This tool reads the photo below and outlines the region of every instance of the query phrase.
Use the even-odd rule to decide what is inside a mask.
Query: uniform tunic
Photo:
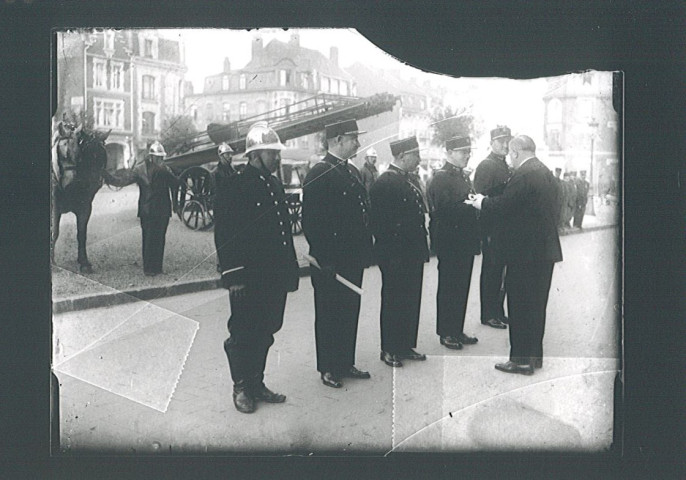
[[[487,218],[480,218],[480,228],[482,240],[482,266],[480,278],[480,301],[481,309],[480,316],[482,322],[492,319],[504,319],[504,295],[501,291],[503,286],[504,262],[496,256],[496,244],[498,240],[498,224],[494,221]],[[504,156],[491,152],[476,168],[474,180],[474,189],[478,193],[492,197],[502,194],[510,176],[510,171]]]
[[[222,271],[222,283],[225,288],[237,285],[245,285],[245,297],[230,297],[231,315],[228,322],[230,336],[224,343],[234,385],[256,388],[262,384],[267,353],[274,340],[273,336],[282,326],[287,292],[295,291],[298,287],[299,269],[294,249],[286,197],[282,184],[277,178],[267,172],[248,164],[242,171],[219,183],[214,209],[215,215],[215,241],[219,264]]]
[[[360,171],[362,179],[362,182],[368,193],[373,183],[378,179],[378,170],[375,165],[365,162]]]
[[[557,228],[559,197],[559,191],[554,177],[545,165],[533,156],[525,162],[516,170],[501,196],[485,198],[482,204],[482,217],[497,221],[501,228],[502,242],[498,243],[499,253],[507,265],[506,287],[508,294],[508,304],[511,352],[509,360],[521,364],[528,364],[542,358],[543,354],[542,344],[546,318],[546,310],[554,263],[561,261],[562,255]]]
[[[138,215],[141,224],[142,234],[142,252],[144,271],[148,273],[162,273],[166,233],[172,210],[172,192],[178,185],[178,179],[167,166],[146,161],[138,164],[133,168],[134,181],[139,185]]]
[[[406,172],[391,163],[388,170],[381,175],[372,187],[370,193],[372,212],[372,227],[375,239],[375,250],[382,275],[382,300],[380,321],[381,327],[381,350],[391,354],[405,354],[408,349],[416,347],[422,287],[423,267],[429,256],[425,223],[425,203],[421,189],[414,185]]]
[[[360,287],[362,282],[363,270],[372,263],[372,240],[369,228],[369,204],[366,191],[359,178],[359,171],[346,161],[340,159],[329,153],[322,161],[314,165],[306,177],[303,192],[302,220],[303,230],[310,247],[309,252],[322,267],[333,267],[337,273]],[[314,267],[311,270],[311,279],[314,289],[317,368],[320,372],[343,373],[355,364],[355,353],[360,301],[360,296]]]
[[[463,203],[469,194],[473,192],[469,178],[461,169],[446,161],[444,166],[435,173],[427,189],[428,202],[431,210],[430,235],[432,248],[437,253],[439,278],[437,296],[437,334],[442,337],[451,336],[456,337],[463,333],[466,310],[474,259],[474,255],[480,254],[480,241],[476,212],[474,208]]]

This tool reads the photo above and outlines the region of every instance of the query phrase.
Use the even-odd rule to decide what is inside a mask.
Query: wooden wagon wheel
[[[289,210],[289,214],[291,223],[292,235],[299,235],[302,231],[302,203],[298,194],[294,193],[287,196],[287,202]]]
[[[213,211],[213,186],[210,171],[203,167],[199,166],[195,166],[187,169],[180,176],[180,186],[177,192],[177,202],[178,208],[177,212],[181,220],[190,228],[196,230],[206,229],[211,228],[214,222]]]

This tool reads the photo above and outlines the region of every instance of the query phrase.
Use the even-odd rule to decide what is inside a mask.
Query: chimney
[[[225,73],[229,73],[231,70],[230,61],[228,57],[225,57],[224,62],[224,68],[223,72]]]
[[[331,62],[338,66],[338,47],[334,46],[330,46],[330,58]]]
[[[300,47],[300,38],[298,33],[292,33],[290,37],[290,45],[296,47]]]
[[[253,38],[252,45],[252,59],[256,59],[260,57],[262,53],[263,46],[262,39],[260,36],[256,36]]]

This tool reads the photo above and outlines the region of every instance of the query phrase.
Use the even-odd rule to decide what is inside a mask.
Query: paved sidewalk
[[[118,290],[102,284],[98,288],[100,292],[83,295],[75,295],[68,298],[60,298],[53,301],[53,313],[57,314],[72,311],[124,304],[141,300],[149,300],[219,288],[218,274],[214,274],[208,277],[188,280],[184,279],[176,280],[171,276],[165,275],[155,280],[156,285]],[[615,216],[602,215],[596,216],[586,215],[583,223],[584,229],[571,228],[560,233],[564,236],[592,232],[598,230],[617,227]],[[295,237],[294,241],[301,269],[301,277],[309,276],[309,266],[302,256],[309,249],[306,240],[302,234]],[[63,271],[62,276],[67,275],[80,282],[86,281],[85,277]],[[60,281],[70,281],[64,279]]]
[[[568,235],[562,238],[565,261],[556,266],[548,309],[544,366],[532,376],[508,375],[493,369],[494,363],[506,360],[509,349],[508,331],[484,327],[478,321],[478,281],[480,258],[475,261],[465,332],[478,337],[479,342],[460,351],[447,350],[438,343],[435,328],[436,258],[426,264],[418,349],[429,356],[427,362],[409,362],[401,369],[391,369],[379,361],[380,271],[374,266],[365,272],[357,348],[357,366],[371,372],[372,380],[347,380],[342,390],[323,387],[315,368],[313,293],[309,280],[301,279],[299,290],[289,295],[283,329],[278,333],[268,359],[266,384],[289,397],[284,405],[261,404],[254,415],[239,414],[232,405],[230,376],[222,344],[227,335],[228,299],[224,290],[213,290],[55,315],[55,371],[60,383],[60,447],[64,454],[232,454],[251,453],[311,455],[341,454],[384,455],[394,452],[435,452],[512,451],[602,453],[611,448],[615,377],[618,371],[617,269],[617,233],[606,229],[583,235]]]

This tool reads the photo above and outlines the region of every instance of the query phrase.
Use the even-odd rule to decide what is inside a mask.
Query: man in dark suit
[[[232,176],[233,176],[237,171],[232,164],[232,158],[234,151],[231,146],[226,143],[222,143],[218,148],[218,152],[219,160],[216,168],[213,172],[212,178],[214,183],[215,188],[218,188]]]
[[[133,169],[133,179],[139,186],[138,216],[140,220],[142,231],[142,252],[144,272],[145,276],[153,276],[163,273],[162,269],[166,234],[172,211],[172,203],[176,201],[173,193],[178,185],[179,180],[163,162],[166,153],[163,146],[157,141],[151,145],[148,156],[143,163],[136,164]]]
[[[506,283],[507,290],[510,334],[510,359],[507,363],[496,364],[495,368],[506,373],[533,374],[535,368],[542,368],[543,349],[542,345],[546,319],[546,310],[554,264],[563,260],[557,228],[558,214],[558,188],[551,172],[535,155],[535,144],[529,136],[520,135],[510,141],[509,151],[515,171],[501,195],[492,198],[479,195],[466,202],[481,210],[482,217],[496,220],[500,226],[498,233],[498,248],[507,266]]]
[[[484,217],[480,222],[480,227],[482,239],[482,262],[480,282],[481,323],[494,328],[505,329],[507,321],[504,311],[504,290],[503,279],[505,266],[501,258],[496,253],[496,239],[495,230],[499,227],[490,220]],[[476,192],[490,197],[494,197],[502,193],[509,178],[510,171],[505,158],[508,153],[508,143],[512,137],[510,129],[505,126],[500,126],[490,131],[491,141],[491,152],[476,168],[474,180],[474,187]]]
[[[480,254],[480,239],[478,228],[476,210],[463,203],[473,191],[469,177],[463,170],[467,165],[471,154],[471,142],[469,137],[456,137],[446,141],[447,159],[443,167],[435,172],[427,189],[427,194],[431,219],[429,228],[432,247],[438,258],[437,325],[436,331],[440,338],[440,343],[450,349],[462,349],[464,344],[475,344],[479,340],[463,333],[466,311],[474,260],[474,255]]]
[[[588,194],[590,186],[589,182],[586,179],[586,170],[580,170],[580,177],[575,179],[576,187],[576,201],[573,224],[577,228],[582,229],[582,224],[586,209],[588,198]]]
[[[391,367],[402,367],[402,360],[425,360],[426,356],[415,351],[418,331],[424,265],[429,256],[425,223],[425,201],[419,184],[412,174],[420,163],[419,146],[415,136],[390,143],[390,147],[394,160],[373,185],[370,191],[372,211],[372,227],[375,239],[375,249],[382,276],[382,297],[380,321],[381,331],[381,360]]]
[[[302,220],[303,230],[310,247],[309,254],[316,259],[320,268],[311,268],[311,280],[314,288],[317,367],[324,385],[335,388],[342,388],[342,378],[369,379],[369,373],[355,368],[356,341],[360,306],[360,296],[336,280],[335,275],[340,275],[357,286],[362,285],[363,270],[372,263],[372,240],[369,228],[369,207],[366,190],[360,180],[359,172],[348,160],[355,155],[360,146],[358,135],[366,132],[359,131],[355,120],[346,120],[325,127],[328,151],[324,159],[313,166],[306,176],[303,191]]]
[[[229,337],[223,344],[228,359],[233,383],[233,399],[235,407],[241,413],[253,413],[257,402],[282,403],[287,398],[267,388],[264,383],[264,373],[268,351],[274,341],[274,335],[282,326],[287,294],[298,289],[299,269],[294,249],[286,197],[282,184],[273,174],[279,167],[282,145],[278,136],[265,122],[258,122],[250,128],[246,138],[246,154],[249,160],[244,169],[220,183],[215,206],[215,242],[222,275],[223,286],[229,290],[231,316],[228,322]]]

